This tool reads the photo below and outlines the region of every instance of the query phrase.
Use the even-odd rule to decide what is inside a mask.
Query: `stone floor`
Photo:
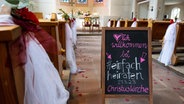
[[[184,77],[184,64],[175,66],[171,65],[167,66],[163,66],[165,65],[160,63],[162,66],[166,67],[171,70],[178,74],[179,74],[179,75]],[[159,54],[152,54],[152,56],[153,60],[155,60],[158,64],[159,62],[157,60],[159,56]]]
[[[101,59],[100,61],[101,55],[101,36],[99,35],[87,35],[81,34],[83,35],[78,35],[78,39],[76,53],[77,65],[81,68],[85,70],[87,70],[83,73],[79,73],[75,75],[71,75],[71,79],[68,85],[68,86],[70,90],[70,94],[71,96],[68,102],[68,104],[102,104],[103,99],[102,95],[101,84]],[[184,66],[166,67],[155,60],[159,56],[157,55],[153,55],[152,67],[153,75],[153,81],[152,79],[153,87],[153,104],[184,104],[184,77],[182,73],[182,71],[174,71],[177,70],[184,70]],[[149,104],[147,97],[140,97],[124,96],[118,97],[120,96],[113,98],[105,98],[105,104]]]

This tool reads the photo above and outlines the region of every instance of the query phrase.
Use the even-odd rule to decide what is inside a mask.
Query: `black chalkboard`
[[[150,42],[149,29],[147,28],[105,28],[103,29],[102,42],[102,62],[104,66],[102,68],[105,70],[102,70],[102,81],[104,81],[103,85],[102,86],[104,89],[104,93],[107,95],[111,95],[115,94],[118,95],[122,94],[131,95],[149,95],[152,89],[150,81],[151,80],[151,76],[150,72],[151,68],[150,62],[151,60],[150,47]]]

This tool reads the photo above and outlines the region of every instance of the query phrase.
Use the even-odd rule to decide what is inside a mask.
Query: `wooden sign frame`
[[[126,97],[147,97],[149,102],[149,104],[153,104],[153,94],[152,89],[153,91],[152,76],[152,58],[151,53],[152,55],[151,48],[151,29],[148,27],[139,27],[135,28],[129,27],[128,28],[120,27],[116,28],[118,27],[112,28],[114,27],[103,27],[102,30],[102,43],[101,60],[102,64],[101,65],[101,79],[102,95],[103,97],[102,104],[105,104],[105,98],[109,98]],[[107,30],[118,31],[128,31],[126,30],[131,31],[138,30],[138,31],[140,30],[147,31],[148,35],[147,33],[148,40],[146,41],[148,41],[147,46],[148,58],[147,62],[148,61],[148,74],[149,80],[148,78],[149,83],[148,81],[149,87],[149,94],[106,94],[105,89],[106,85],[105,81],[106,81],[105,77],[106,78],[105,74],[106,72],[106,51],[105,46],[106,41],[105,39],[107,38],[105,38],[107,34],[106,35],[106,31],[109,31]],[[139,35],[141,34],[136,34]]]

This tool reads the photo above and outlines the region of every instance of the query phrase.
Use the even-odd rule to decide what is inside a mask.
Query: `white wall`
[[[162,20],[164,16],[165,7],[164,4],[165,0],[150,0],[149,3],[149,9],[148,16],[149,20],[150,18],[154,20]]]
[[[142,18],[148,18],[149,4],[149,2],[145,2],[147,3],[142,3],[138,5],[138,12],[139,10],[138,14],[138,18],[144,19]]]
[[[57,4],[59,3],[55,3],[58,1],[56,0],[29,0],[34,2],[33,8],[30,9],[34,12],[43,12],[44,15],[49,14],[50,14],[57,11],[56,7],[57,9]],[[4,0],[0,0],[0,6],[6,2]]]
[[[157,17],[157,0],[150,0],[149,5],[149,7],[148,18],[151,19],[155,20]],[[151,9],[152,7],[152,11]]]
[[[165,5],[164,4],[165,0],[158,0],[157,7],[157,18],[155,19],[159,20],[163,20],[164,15]]]
[[[43,12],[43,14],[44,16],[48,14],[55,13],[56,13],[57,9],[56,11],[57,5],[56,4],[56,0],[31,0],[33,1],[35,5],[33,7],[32,11],[35,12]]]
[[[132,15],[132,8],[133,2],[132,4],[133,0],[110,0],[110,15],[113,16],[117,16],[121,17],[125,19],[131,19]]]

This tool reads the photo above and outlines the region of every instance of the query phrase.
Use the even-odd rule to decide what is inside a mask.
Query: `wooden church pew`
[[[59,32],[59,39],[63,49],[66,50],[66,43],[65,30],[65,25],[66,21],[60,21],[59,19],[59,28],[58,26]]]
[[[13,67],[13,64],[10,58],[11,58],[10,52],[9,45],[21,35],[21,29],[20,27],[16,25],[11,25],[13,26],[1,26],[0,29],[0,103],[3,104],[23,104],[24,92],[24,71],[22,68],[18,67],[17,68]]]
[[[176,38],[176,42],[174,50],[172,57],[172,65],[176,65],[181,62],[183,61],[184,63],[184,22],[179,22],[181,23],[177,23],[177,31]]]
[[[153,41],[157,41],[162,40],[168,27],[170,24],[170,22],[168,21],[154,21],[151,23],[151,27],[150,25],[152,32],[152,39]]]
[[[167,29],[170,24],[170,22],[168,21],[148,21],[148,27],[152,28],[151,29],[152,41],[152,53],[160,53],[162,48],[162,41]]]
[[[63,60],[63,64],[62,65],[63,69],[66,69],[66,40],[65,29],[65,25],[66,21],[60,21],[59,19],[59,27],[58,25],[59,33],[59,40],[61,44],[62,48],[65,52],[64,51],[63,56],[65,56],[65,58]]]
[[[56,40],[58,49],[61,49],[59,35],[59,31],[58,26],[59,28],[59,23],[58,21],[54,21],[39,19],[40,25],[44,30],[45,30]],[[59,72],[61,76],[63,68],[62,66],[62,62],[61,64],[62,60],[62,56],[60,55],[58,55],[48,54],[51,60],[58,71],[59,71]]]
[[[125,23],[126,21],[125,20],[121,20],[120,23],[120,27],[125,27]]]
[[[67,22],[63,21],[57,21],[43,20],[39,20],[40,22],[40,26],[44,29],[50,34],[54,37],[57,42],[57,45],[58,49],[61,49],[61,47],[65,50],[66,50],[66,46],[65,29],[65,23]],[[69,76],[70,78],[70,70],[64,70],[62,69],[66,69],[66,54],[65,52],[61,55],[53,55],[49,54],[49,56],[54,65],[58,71],[60,75],[62,80],[65,87],[67,87],[70,79]]]
[[[137,21],[137,26],[135,27],[148,27],[148,21],[144,20],[140,20],[142,21]]]
[[[41,12],[34,12],[35,16],[39,19],[43,19],[43,13]]]
[[[132,20],[126,20],[125,25],[125,27],[131,27],[131,26],[134,21]]]
[[[117,20],[110,20],[110,21],[111,26],[109,27],[116,27],[117,23]]]

